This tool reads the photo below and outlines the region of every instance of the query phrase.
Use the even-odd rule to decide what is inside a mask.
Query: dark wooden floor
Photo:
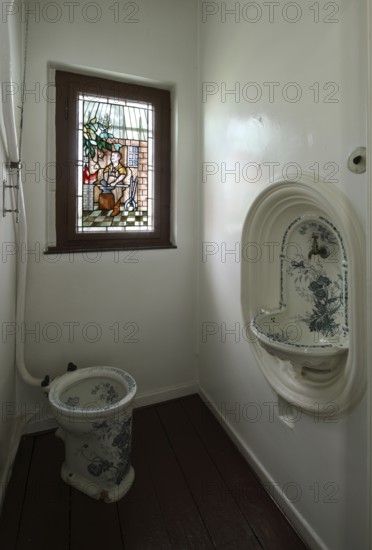
[[[188,397],[136,410],[134,414],[132,461],[136,476],[134,484],[126,496],[117,503],[109,504],[94,500],[69,487],[60,478],[59,472],[64,453],[63,443],[51,433],[23,437],[16,459],[0,523],[0,550],[100,550],[104,548],[111,550],[216,549],[227,550],[301,550],[306,548],[258,481],[252,471],[198,395]]]

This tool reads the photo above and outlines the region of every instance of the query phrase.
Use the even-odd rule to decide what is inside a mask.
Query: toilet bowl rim
[[[50,404],[58,411],[58,414],[65,414],[70,417],[72,413],[75,420],[81,417],[87,420],[91,417],[96,418],[98,412],[102,415],[109,415],[113,410],[117,411],[126,407],[133,401],[137,390],[136,382],[130,374],[122,369],[116,367],[106,366],[93,366],[66,373],[56,378],[51,382],[48,395]],[[70,406],[63,402],[60,398],[61,393],[70,386],[93,375],[105,376],[116,380],[117,382],[125,384],[127,391],[126,395],[118,401],[101,408],[93,408],[89,409]]]

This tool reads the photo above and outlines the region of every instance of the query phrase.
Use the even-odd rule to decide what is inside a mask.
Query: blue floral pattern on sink
[[[343,305],[343,285],[342,276],[338,273],[336,279],[332,281],[326,276],[324,271],[321,266],[312,266],[306,265],[302,259],[301,262],[293,261],[288,269],[288,273],[294,278],[295,289],[301,297],[305,299],[312,305],[312,309],[299,318],[307,324],[311,332],[320,332],[324,337],[333,336],[340,333],[341,325],[337,316],[339,310]],[[304,281],[304,285],[300,284]]]
[[[322,217],[314,218],[298,217],[288,227],[283,238],[281,249],[281,299],[280,308],[290,310],[291,318],[305,324],[311,333],[319,333],[324,339],[338,335],[346,336],[348,329],[347,302],[347,261],[342,239],[337,229],[329,221]],[[274,337],[279,341],[284,341],[279,332]],[[295,250],[294,254],[289,254],[289,250]]]
[[[285,230],[280,249],[280,301],[278,310],[257,315],[253,321],[253,325],[256,331],[264,335],[272,341],[300,348],[332,347],[335,342],[342,346],[348,334],[348,265],[345,249],[341,235],[335,226],[323,217],[300,216],[293,220]]]

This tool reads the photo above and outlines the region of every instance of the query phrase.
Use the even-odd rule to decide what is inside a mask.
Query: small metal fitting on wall
[[[19,186],[17,185],[8,185],[6,180],[4,178],[3,183],[3,217],[5,217],[7,213],[14,212],[18,215],[16,220],[18,223],[18,218],[19,210],[18,208],[14,209],[9,209],[5,207],[6,195],[6,189],[9,188],[15,188],[18,192]]]
[[[360,174],[366,171],[366,147],[359,147],[353,151],[350,155],[347,163],[348,167],[353,173]]]
[[[6,162],[6,170],[10,176],[15,169],[17,173],[17,183],[14,185],[9,185],[6,179],[3,180],[3,188],[2,192],[3,204],[3,217],[5,217],[7,213],[16,212],[16,222],[19,223],[19,210],[18,206],[19,196],[19,176],[21,168],[21,162]],[[16,209],[10,209],[6,208],[6,189],[17,189],[16,202]]]

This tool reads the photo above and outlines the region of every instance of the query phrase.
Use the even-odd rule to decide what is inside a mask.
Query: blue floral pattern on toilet
[[[92,428],[85,438],[85,443],[77,449],[75,455],[82,457],[87,461],[86,468],[90,475],[111,483],[120,484],[128,472],[131,464],[131,444],[132,418],[130,414],[126,420],[120,419],[109,421],[105,420],[92,423]],[[89,442],[89,435],[95,444]]]
[[[76,396],[74,397],[69,396],[65,402],[67,406],[72,407],[72,408],[78,406],[80,402],[80,398]]]
[[[105,405],[109,405],[114,403],[118,401],[120,397],[114,386],[107,382],[103,382],[105,383],[96,384],[90,393],[93,396],[97,396],[100,401]],[[65,402],[67,406],[74,407],[80,405],[80,397],[76,396],[68,396]]]
[[[107,502],[113,502],[121,498],[129,489],[134,479],[134,471],[131,465],[131,442],[133,401],[137,387],[133,378],[121,369],[103,366],[77,370],[64,375],[52,382],[48,395],[59,425],[56,435],[62,438],[65,444],[65,461],[62,465],[61,474],[63,480],[92,497]]]
[[[119,398],[119,394],[111,384],[107,382],[108,383],[104,383],[98,384],[91,390],[91,395],[97,395],[100,391],[99,399],[106,402],[106,404],[111,404],[116,402]]]

